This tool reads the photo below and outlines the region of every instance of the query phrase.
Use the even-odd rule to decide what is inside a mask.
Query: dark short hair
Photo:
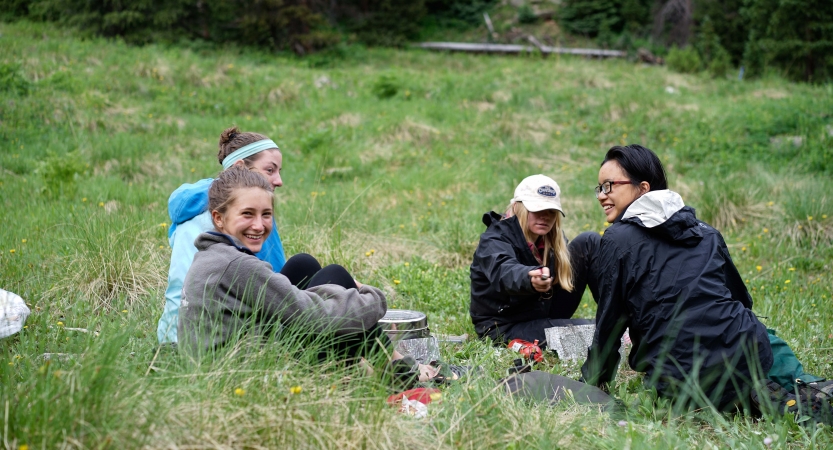
[[[615,146],[609,149],[601,165],[609,161],[616,161],[620,166],[633,184],[638,184],[644,181],[649,183],[651,191],[668,189],[666,173],[663,164],[653,151],[645,147],[635,144],[624,146]]]

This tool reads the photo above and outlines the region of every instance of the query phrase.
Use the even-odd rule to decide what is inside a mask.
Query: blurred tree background
[[[744,65],[747,76],[760,76],[770,69],[797,81],[824,82],[833,78],[833,2],[829,0],[415,0],[411,1],[381,0],[0,0],[0,20],[8,21],[22,19],[58,22],[97,35],[118,38],[133,44],[191,41],[263,47],[305,55],[326,49],[333,49],[344,43],[360,43],[373,46],[402,46],[426,36],[426,30],[485,28],[483,12],[499,15],[499,11],[515,8],[514,24],[506,33],[517,38],[534,33],[536,22],[552,23],[564,32],[603,47],[630,50],[634,55],[639,47],[675,62],[668,65],[683,71],[706,71],[714,76],[723,76]]]

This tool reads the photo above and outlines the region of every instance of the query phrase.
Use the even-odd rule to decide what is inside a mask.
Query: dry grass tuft
[[[130,305],[138,302],[152,292],[164,287],[166,280],[164,275],[168,254],[158,249],[158,245],[153,242],[147,227],[143,227],[142,223],[125,227],[123,217],[117,214],[105,214],[92,217],[84,223],[70,227],[75,236],[71,245],[76,252],[68,257],[66,270],[48,293],[55,296],[63,295],[68,291],[78,291],[83,298],[89,298],[95,309],[114,310],[118,308],[114,303],[119,299]]]

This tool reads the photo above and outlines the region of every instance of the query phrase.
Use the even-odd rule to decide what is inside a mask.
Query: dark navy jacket
[[[633,345],[629,359],[630,366],[637,371],[646,373],[645,382],[663,394],[672,395],[669,386],[693,373],[706,394],[717,402],[729,401],[732,389],[723,382],[706,378],[732,375],[748,380],[759,363],[764,374],[772,367],[773,358],[765,327],[752,312],[752,300],[729,254],[726,244],[718,231],[696,218],[694,209],[685,206],[678,194],[668,190],[650,192],[636,200],[606,231],[602,238],[596,269],[600,282],[595,337],[582,371],[585,381],[598,385],[609,382],[615,377],[619,357],[618,344],[627,326]]]
[[[488,228],[481,236],[470,267],[471,287],[470,315],[478,336],[482,337],[487,334],[492,336],[499,332],[501,325],[524,322],[547,317],[549,305],[532,286],[528,272],[541,266],[529,248],[516,216],[501,221],[501,216],[493,211],[483,215],[483,222]]]

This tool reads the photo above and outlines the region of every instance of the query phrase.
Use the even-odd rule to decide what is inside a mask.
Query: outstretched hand
[[[550,276],[549,268],[543,267],[529,271],[529,275],[531,280],[532,287],[538,292],[544,293],[548,291],[552,288],[552,279]]]

